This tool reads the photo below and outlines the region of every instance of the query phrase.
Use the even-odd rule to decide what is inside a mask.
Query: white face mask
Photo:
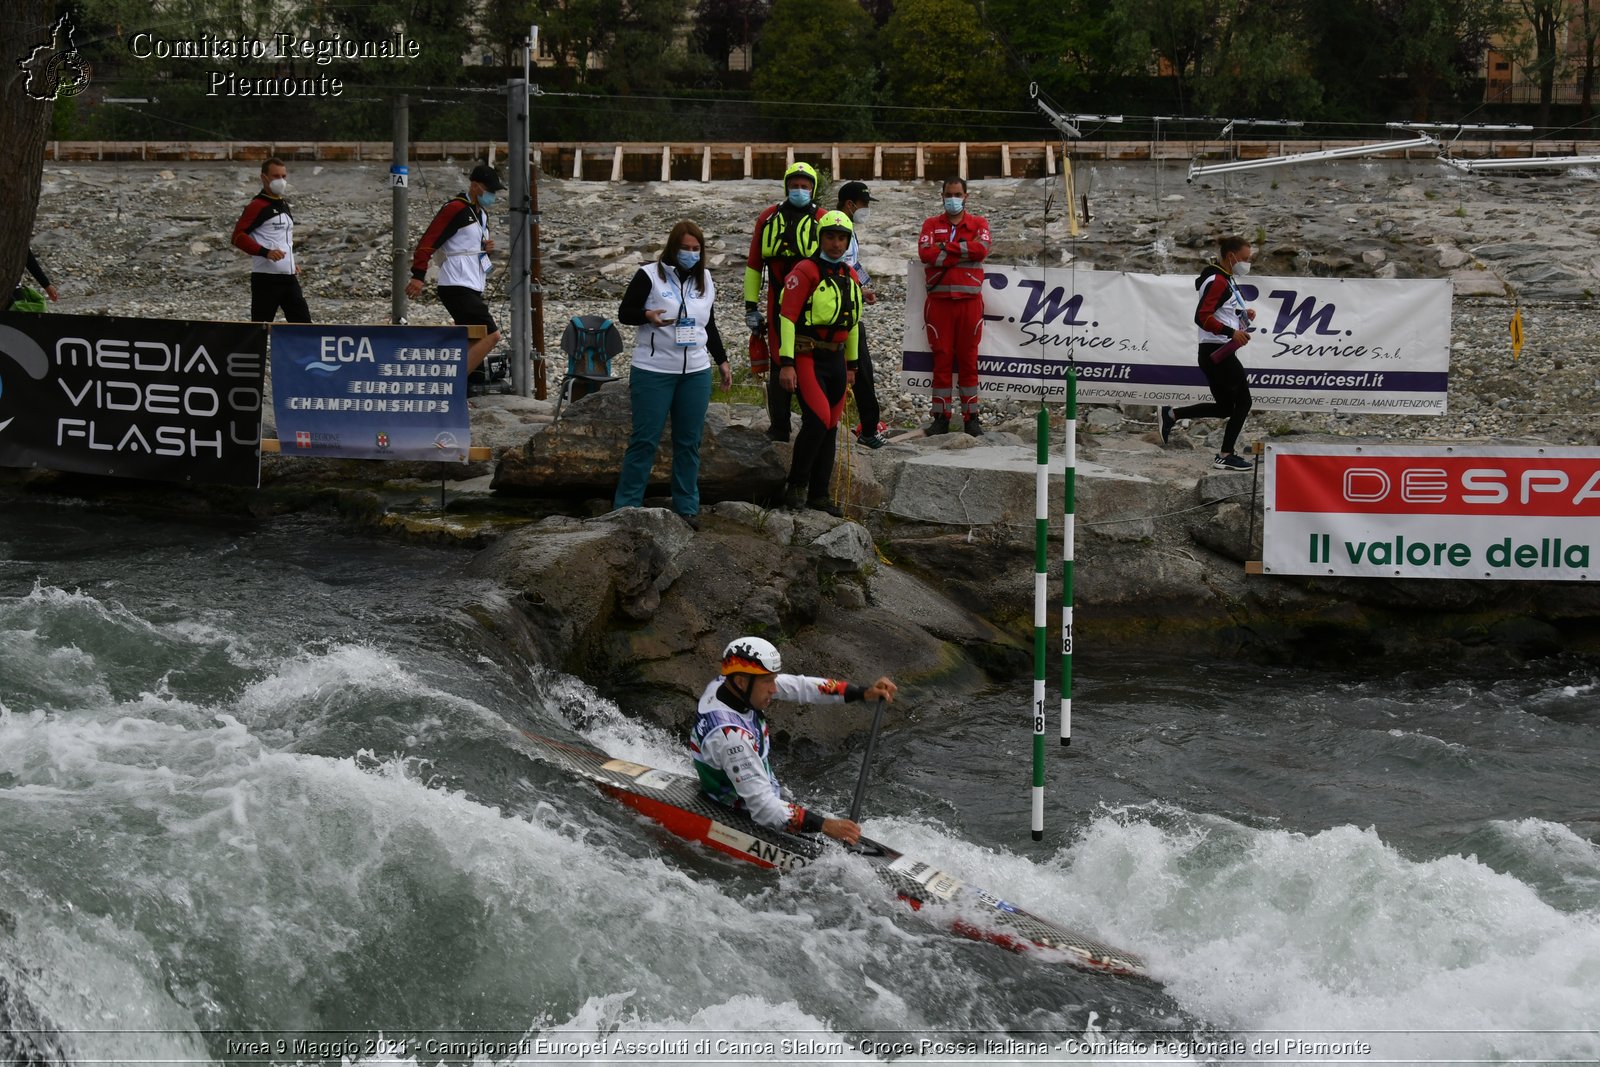
[[[870,208],[866,207],[858,208],[851,222],[858,227],[865,224],[869,221],[870,212]]]
[[[1249,275],[1251,267],[1251,262],[1247,260],[1236,263],[1231,272],[1234,276],[1241,277]]]
[[[272,179],[268,184],[268,190],[274,195],[280,196],[285,193],[288,184],[285,178]]]

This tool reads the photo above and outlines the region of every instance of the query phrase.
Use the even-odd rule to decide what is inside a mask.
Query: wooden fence
[[[1057,141],[1020,142],[739,144],[735,143],[544,142],[533,145],[540,173],[567,179],[603,181],[703,181],[777,178],[796,159],[827,167],[835,179],[932,179],[954,174],[970,179],[1050,176],[1057,173],[1064,148]],[[45,152],[48,161],[258,161],[274,156],[290,161],[363,161],[388,164],[392,151],[391,142],[50,141]],[[1251,159],[1361,145],[1362,140],[1267,140],[1235,141],[1165,139],[1142,141],[1084,141],[1069,145],[1074,162],[1128,162]],[[1512,158],[1532,156],[1600,154],[1600,141],[1484,140],[1450,144],[1450,154],[1463,158]],[[411,161],[501,160],[506,156],[506,142],[464,141],[418,141],[409,146]],[[1432,148],[1391,152],[1377,158],[1429,159],[1437,154]]]

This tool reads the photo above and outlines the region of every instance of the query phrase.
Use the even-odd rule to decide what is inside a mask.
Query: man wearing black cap
[[[467,372],[475,371],[500,340],[500,334],[484,298],[485,277],[489,269],[489,255],[495,244],[488,235],[487,210],[495,201],[495,193],[504,187],[494,168],[481,163],[472,170],[467,191],[452,198],[439,211],[419,243],[412,261],[412,280],[406,284],[406,295],[414,299],[422,293],[427,267],[436,254],[441,258],[437,282],[438,295],[457,325],[484,325],[489,332],[468,347]]]
[[[887,440],[881,431],[881,410],[875,391],[873,366],[863,322],[858,325],[858,354],[855,379],[852,388],[856,400],[860,422],[856,429],[859,443],[873,449],[881,447]],[[877,298],[867,271],[861,264],[857,238],[860,227],[868,221],[870,203],[873,199],[866,184],[860,181],[851,181],[842,185],[838,194],[838,208],[849,216],[855,228],[851,235],[846,260],[859,276],[863,302],[874,304]]]

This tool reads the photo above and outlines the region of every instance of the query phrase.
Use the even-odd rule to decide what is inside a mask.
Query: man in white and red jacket
[[[952,377],[958,379],[965,432],[975,437],[983,434],[979,420],[978,351],[983,319],[983,262],[990,252],[991,238],[988,221],[965,210],[967,184],[964,178],[950,177],[943,182],[943,212],[924,221],[919,238],[918,255],[924,265],[927,296],[924,307],[924,320],[933,360],[933,420],[925,432],[930,435],[947,433],[954,408]]]
[[[1235,454],[1235,444],[1252,406],[1247,374],[1236,352],[1250,340],[1250,324],[1257,314],[1248,305],[1235,279],[1249,274],[1253,249],[1247,240],[1234,235],[1220,239],[1218,261],[1207,264],[1195,281],[1198,299],[1194,320],[1199,331],[1198,364],[1207,381],[1214,401],[1179,408],[1161,407],[1160,428],[1163,445],[1167,442],[1173,427],[1179,419],[1223,418],[1227,421],[1221,446],[1213,461],[1214,469],[1226,471],[1248,471],[1254,464]]]
[[[246,206],[232,231],[232,244],[252,257],[250,321],[272,322],[281,307],[286,321],[292,323],[310,323],[312,319],[298,279],[299,270],[294,257],[293,242],[294,222],[289,203],[284,197],[287,187],[287,167],[281,159],[273,157],[263,161],[261,168],[261,190]]]
[[[415,299],[422,293],[429,263],[436,255],[442,259],[437,282],[438,297],[457,325],[482,325],[486,335],[470,343],[467,352],[467,370],[469,374],[477,369],[502,338],[484,297],[490,254],[494,249],[494,240],[489,237],[488,210],[496,201],[496,194],[504,185],[494,168],[485,163],[474,166],[467,189],[447,202],[435,216],[417,246],[405,292],[408,298]]]

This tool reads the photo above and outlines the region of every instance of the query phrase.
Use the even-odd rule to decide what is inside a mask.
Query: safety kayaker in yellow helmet
[[[775,358],[780,344],[777,323],[779,298],[786,277],[795,264],[815,253],[818,246],[817,222],[825,212],[817,205],[818,173],[812,165],[799,160],[788,166],[783,175],[785,198],[764,210],[755,222],[744,279],[745,319],[752,333],[765,333],[767,351]],[[791,435],[790,400],[792,393],[783,389],[775,374],[769,377],[767,387],[769,422],[768,436],[775,441],[788,441]],[[759,309],[763,278],[767,284],[766,316]],[[757,365],[752,358],[752,375],[766,375],[770,367]]]

